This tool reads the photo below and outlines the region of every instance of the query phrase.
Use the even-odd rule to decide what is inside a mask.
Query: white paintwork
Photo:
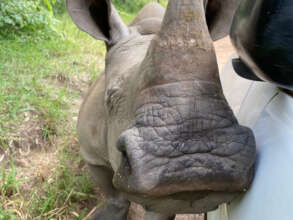
[[[208,214],[208,220],[293,220],[293,213],[291,209],[293,206],[293,98],[267,83],[251,83],[243,82],[233,71],[230,62],[223,73],[222,78],[224,91],[228,98],[228,101],[234,110],[241,124],[251,127],[255,133],[258,154],[257,158],[256,171],[255,177],[251,187],[247,192],[234,201],[229,205],[222,205],[218,210]],[[241,92],[232,92],[238,87]]]

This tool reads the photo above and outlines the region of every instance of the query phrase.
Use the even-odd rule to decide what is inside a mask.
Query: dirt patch
[[[145,215],[145,211],[140,205],[133,203],[132,203],[130,209],[127,220],[139,220],[143,219],[144,213]],[[174,220],[204,220],[204,214],[194,215],[188,214],[190,215],[176,215],[176,219]]]
[[[42,183],[46,181],[48,182],[52,181],[51,175],[55,172],[53,172],[56,167],[57,161],[56,152],[36,152],[32,151],[30,155],[15,159],[15,161],[17,168],[17,175],[18,179],[23,180],[22,187],[21,185],[22,193],[31,192],[31,190],[39,185],[39,183]]]
[[[48,138],[47,132],[54,134],[55,130],[45,131],[45,124],[39,114],[33,111],[28,111],[23,113],[24,121],[13,128],[13,134],[9,135],[8,133],[7,137],[1,137],[2,142],[3,146],[5,144],[6,148],[0,148],[0,158],[2,162],[8,160],[10,156],[13,156],[17,165],[19,159],[28,156],[33,151],[48,150],[52,142]]]
[[[50,79],[54,82],[50,82],[50,84],[54,84],[60,87],[70,88],[71,89],[78,92],[81,96],[84,96],[90,86],[90,79],[88,75],[86,74],[74,75],[70,77],[66,76],[64,73],[60,72],[55,75],[50,77]]]

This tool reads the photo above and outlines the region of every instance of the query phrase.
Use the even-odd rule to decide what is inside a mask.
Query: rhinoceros
[[[234,197],[248,188],[253,178],[255,155],[255,140],[251,129],[239,125],[223,94],[219,78],[217,63],[212,41],[227,35],[238,0],[169,0],[167,11],[158,4],[151,3],[143,8],[129,26],[125,25],[110,0],[67,0],[67,8],[73,20],[78,27],[95,38],[105,42],[107,50],[105,70],[90,89],[81,107],[77,128],[81,149],[81,154],[88,165],[94,179],[108,200],[105,208],[96,212],[93,219],[100,220],[126,220],[131,201],[142,205],[146,209],[145,220],[173,220],[176,214],[185,213],[202,213],[216,208],[221,203],[231,201]]]

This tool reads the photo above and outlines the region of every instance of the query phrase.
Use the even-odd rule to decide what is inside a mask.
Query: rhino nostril
[[[131,167],[129,159],[127,154],[126,151],[122,151],[122,164],[124,167],[127,174],[130,174],[131,172]]]
[[[117,145],[116,146],[119,152],[120,151],[121,152],[126,151],[126,144],[125,137],[124,136],[120,136],[117,141]]]
[[[129,158],[127,154],[126,147],[125,139],[122,135],[121,138],[120,136],[117,142],[117,148],[122,154],[122,164],[121,164],[124,169],[127,175],[128,173],[128,176],[131,172],[131,166]]]

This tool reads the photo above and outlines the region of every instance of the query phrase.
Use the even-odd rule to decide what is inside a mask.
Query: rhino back
[[[162,20],[164,16],[165,10],[160,4],[153,2],[152,2],[144,6],[141,10],[130,24],[129,26],[134,26],[141,22],[142,20],[152,18],[156,18]]]

